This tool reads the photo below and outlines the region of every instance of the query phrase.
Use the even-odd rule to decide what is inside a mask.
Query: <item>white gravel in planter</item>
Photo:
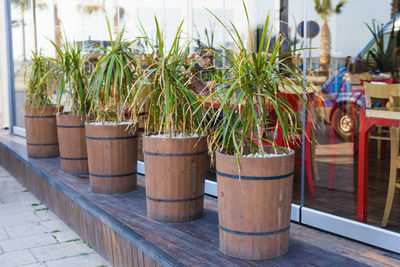
[[[282,154],[275,153],[269,154],[271,153],[266,153],[262,154],[258,153],[252,154],[243,155],[243,157],[250,158],[268,158],[281,157],[289,155],[295,152],[292,150],[290,150],[290,153],[280,153]]]
[[[168,135],[163,134],[151,135],[147,137],[154,138],[172,139],[176,139],[193,138],[204,137],[207,135],[201,135],[201,136],[197,134],[191,135],[185,135],[181,133],[171,137]]]
[[[107,121],[105,122],[87,122],[87,124],[95,125],[97,126],[101,126],[105,125],[109,126],[126,125],[135,124],[131,122],[117,122]]]

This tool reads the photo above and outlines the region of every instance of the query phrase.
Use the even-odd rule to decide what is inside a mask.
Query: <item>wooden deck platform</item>
[[[375,249],[361,244],[300,225],[292,223],[289,254],[279,259],[264,261],[248,261],[232,258],[221,253],[218,248],[218,231],[217,200],[212,197],[205,196],[205,208],[203,218],[189,223],[162,223],[150,220],[146,216],[146,206],[144,184],[144,177],[140,176],[138,180],[138,190],[127,194],[111,195],[103,195],[94,193],[89,190],[89,179],[70,175],[61,172],[59,158],[47,159],[33,159],[27,157],[25,139],[10,135],[5,131],[0,131],[0,164],[5,168],[51,209],[83,238],[111,263],[115,266],[259,266],[349,266],[371,265],[376,266],[400,266],[400,259],[398,255]]]

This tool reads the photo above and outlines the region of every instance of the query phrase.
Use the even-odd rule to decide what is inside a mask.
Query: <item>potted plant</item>
[[[395,31],[395,23],[393,23],[392,28],[389,34],[383,33],[383,29],[374,21],[371,26],[367,24],[366,25],[368,29],[371,33],[375,41],[376,45],[369,50],[367,54],[367,62],[370,63],[370,67],[374,73],[389,73],[393,76],[398,69],[398,60],[399,52],[398,45],[400,42],[400,35],[398,31]],[[368,59],[372,58],[372,62]]]
[[[203,134],[203,113],[197,102],[199,97],[190,84],[191,70],[197,62],[189,57],[189,45],[181,47],[182,23],[180,24],[169,49],[167,49],[163,34],[155,17],[157,44],[153,44],[143,28],[145,44],[154,52],[147,60],[149,65],[137,83],[138,87],[130,103],[132,108],[138,113],[145,107],[148,111],[143,138],[143,148],[146,178],[147,214],[149,218],[160,221],[169,222],[181,222],[193,220],[202,216],[204,193],[204,182],[207,165],[207,137]]]
[[[133,42],[127,42],[123,41],[124,28],[113,41],[110,24],[107,18],[108,29],[110,38],[110,47],[97,47],[105,54],[99,60],[90,78],[90,84],[88,88],[88,100],[90,103],[90,110],[94,115],[94,120],[85,124],[89,170],[89,174],[91,190],[98,193],[125,193],[136,189],[137,167],[137,138],[135,126],[132,123],[125,121],[126,106],[125,101],[136,79],[136,61],[131,50],[130,46]]]
[[[231,30],[210,11],[226,30],[236,46],[234,54],[222,45],[222,48],[228,56],[226,59],[231,65],[224,75],[214,77],[216,81],[223,90],[215,93],[219,98],[220,107],[216,115],[223,114],[224,118],[211,129],[209,134],[216,153],[216,169],[218,188],[218,205],[220,250],[227,255],[240,258],[254,260],[270,259],[284,255],[288,250],[294,162],[294,151],[288,148],[291,136],[297,136],[301,134],[299,122],[293,109],[286,98],[279,93],[282,88],[297,95],[304,105],[308,104],[302,95],[305,90],[305,82],[295,68],[284,63],[293,51],[278,55],[283,40],[280,35],[272,42],[272,29],[268,15],[264,23],[258,49],[251,43],[249,50],[234,24]],[[286,147],[277,146],[273,137],[269,135],[267,129],[271,124],[277,127],[281,127]],[[277,115],[277,126],[272,118],[273,113]],[[249,18],[244,4],[248,24]],[[290,78],[284,76],[289,72]]]
[[[57,124],[60,153],[61,165],[64,172],[75,174],[88,174],[88,163],[85,130],[85,125],[86,117],[89,111],[89,104],[86,97],[88,81],[88,62],[87,57],[83,56],[81,48],[77,46],[70,45],[66,39],[62,48],[58,47],[53,41],[52,43],[56,50],[56,57],[51,59],[54,64],[52,71],[55,85],[58,90],[58,105],[60,106],[63,98],[65,98],[71,109],[67,112],[58,112],[56,116]]]
[[[27,67],[25,74],[25,79],[28,79],[28,87],[26,93],[26,100],[24,106],[27,147],[28,156],[31,157],[42,158],[55,157],[59,156],[59,150],[57,134],[55,113],[57,112],[57,107],[52,104],[52,89],[51,91],[48,77],[51,68],[49,59],[40,53],[33,52],[31,59],[32,63]]]

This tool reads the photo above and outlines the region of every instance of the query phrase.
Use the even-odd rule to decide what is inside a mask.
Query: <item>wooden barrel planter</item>
[[[25,116],[24,116],[26,132],[27,148],[28,156],[36,158],[42,158],[59,157],[59,147],[57,134],[56,121],[57,106],[39,107],[35,107],[25,106],[24,108]]]
[[[239,157],[240,169],[240,179],[236,157],[216,152],[218,192],[218,205],[220,250],[227,255],[243,259],[256,260],[270,259],[283,256],[288,252],[289,242],[289,234],[294,164],[294,151],[287,154],[279,151],[283,155],[267,158]],[[267,152],[274,153],[272,147],[266,147]]]
[[[166,222],[182,222],[194,220],[200,218],[203,212],[204,192],[205,172],[207,168],[207,137],[183,138],[163,138],[143,136],[143,148],[146,178],[147,214],[150,219]]]
[[[57,128],[59,144],[61,164],[63,171],[67,173],[76,174],[88,174],[88,163],[86,142],[85,129],[85,121],[86,117],[82,117],[68,113],[57,113],[56,117],[57,121]]]
[[[134,126],[130,124],[109,124],[85,123],[90,184],[92,192],[109,194],[126,193],[135,190],[137,183],[137,137]]]

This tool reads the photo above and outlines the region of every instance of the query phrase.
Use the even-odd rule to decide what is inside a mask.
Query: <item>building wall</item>
[[[1,1],[0,4],[0,127],[2,128],[9,127],[9,103],[8,90],[9,86],[8,77],[8,64],[6,36],[6,26],[5,3],[7,1]]]

